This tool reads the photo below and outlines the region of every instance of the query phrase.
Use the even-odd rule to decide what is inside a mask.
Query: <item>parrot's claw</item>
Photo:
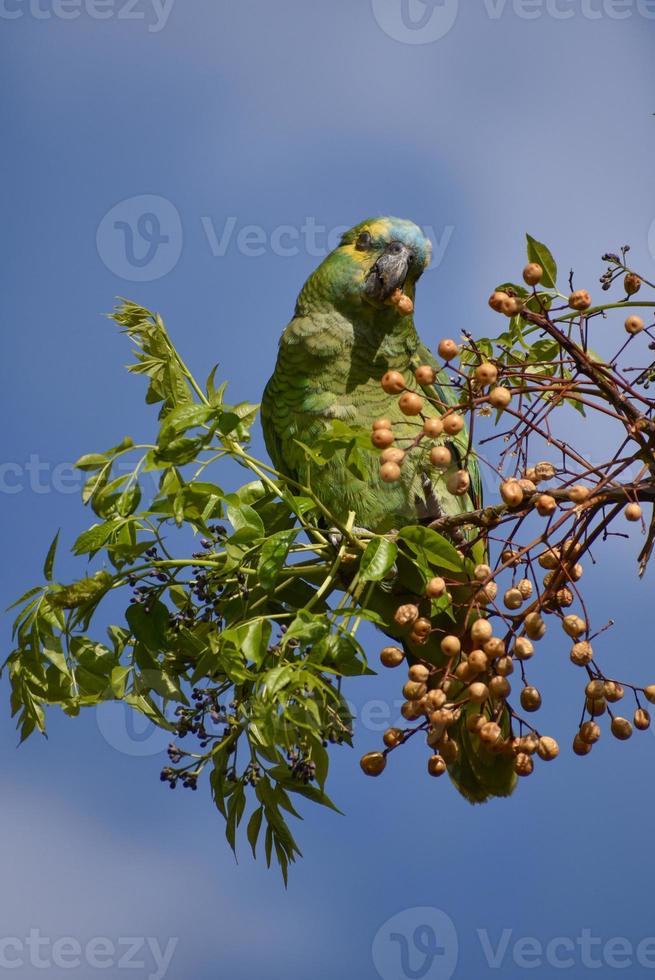
[[[341,547],[343,540],[343,535],[338,528],[333,527],[328,530],[328,538],[333,547],[337,550]],[[370,533],[367,528],[355,526],[351,530],[354,535],[365,535]]]

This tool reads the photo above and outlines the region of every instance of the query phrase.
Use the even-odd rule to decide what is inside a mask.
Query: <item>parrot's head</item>
[[[431,244],[419,226],[408,220],[390,217],[379,217],[366,220],[353,227],[342,236],[339,246],[331,252],[308,280],[299,298],[299,307],[303,308],[330,305],[349,313],[363,311],[388,310],[391,316],[404,316],[412,304],[391,306],[390,299],[403,294],[413,302],[415,283],[430,262]]]

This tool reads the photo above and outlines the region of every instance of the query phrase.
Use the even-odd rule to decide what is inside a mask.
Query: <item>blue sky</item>
[[[58,526],[69,541],[90,519],[81,507],[67,466],[81,454],[154,429],[139,380],[126,377],[126,341],[100,316],[123,294],[159,310],[192,367],[201,375],[218,360],[235,397],[257,400],[274,362],[277,342],[303,280],[324,253],[328,232],[381,212],[409,217],[432,231],[440,261],[421,280],[416,319],[427,343],[465,328],[482,335],[496,328],[485,301],[490,289],[522,268],[524,231],[548,242],[564,270],[575,264],[578,285],[596,289],[602,252],[630,241],[636,266],[653,275],[653,51],[655,4],[626,0],[469,0],[379,0],[191,2],[1,0],[2,83],[4,284],[1,377],[6,419],[2,438],[3,606],[39,578],[44,550]],[[446,951],[426,960],[413,948],[412,974],[434,980],[494,976],[615,975],[631,956],[630,976],[653,976],[650,858],[655,740],[649,732],[622,746],[606,737],[588,759],[567,753],[523,784],[512,800],[471,809],[447,785],[424,776],[424,750],[406,751],[377,782],[360,777],[357,751],[334,753],[332,795],[347,816],[309,812],[298,836],[306,858],[293,870],[289,890],[244,851],[236,866],[207,793],[170,793],[159,785],[160,743],[128,728],[121,712],[72,720],[51,716],[49,741],[33,739],[18,751],[8,709],[1,713],[4,802],[0,810],[0,845],[4,870],[0,938],[24,939],[35,929],[51,940],[134,937],[178,938],[165,976],[176,978],[405,980],[394,931],[412,943],[416,927],[432,923]],[[636,582],[633,542],[616,540],[598,567],[587,571],[590,604],[600,623],[612,615],[618,625],[602,638],[603,662],[642,682],[653,681],[651,579]],[[545,727],[567,744],[578,716],[580,682],[559,640],[546,649],[533,674],[544,694]],[[399,681],[388,676],[353,682],[349,697],[368,719],[356,724],[357,750],[375,748],[371,701],[394,702]],[[23,945],[3,954],[23,958],[15,977],[44,976]],[[156,975],[146,946],[130,976]],[[106,955],[105,978],[125,975],[117,952]],[[599,454],[606,439],[601,429],[580,435]],[[51,965],[47,977],[70,976],[72,970]]]

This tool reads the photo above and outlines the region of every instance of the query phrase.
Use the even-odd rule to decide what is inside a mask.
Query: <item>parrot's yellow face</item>
[[[300,305],[328,302],[339,308],[368,310],[394,307],[400,316],[412,311],[415,283],[429,263],[431,255],[431,243],[417,225],[408,220],[389,217],[381,217],[363,221],[344,234],[339,245],[324,261],[309,279],[299,299]]]

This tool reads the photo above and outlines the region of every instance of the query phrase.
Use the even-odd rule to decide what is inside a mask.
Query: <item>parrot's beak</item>
[[[368,299],[375,302],[385,302],[396,289],[402,289],[408,274],[414,255],[411,249],[399,241],[393,241],[388,245],[367,274],[365,282],[365,294]]]

